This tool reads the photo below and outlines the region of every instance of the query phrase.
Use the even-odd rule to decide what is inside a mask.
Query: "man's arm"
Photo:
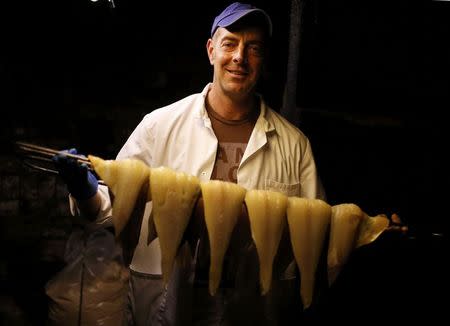
[[[98,191],[97,191],[94,196],[91,197],[87,199],[81,200],[76,200],[77,204],[79,210],[81,215],[92,221],[96,219],[100,211],[102,200],[100,195]]]

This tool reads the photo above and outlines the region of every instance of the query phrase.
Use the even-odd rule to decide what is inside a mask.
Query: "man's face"
[[[250,93],[256,85],[262,70],[265,53],[264,33],[259,28],[249,28],[231,32],[224,28],[218,28],[212,38],[207,41],[207,49],[210,62],[214,69],[214,83],[217,83],[224,93],[234,96],[244,96]]]

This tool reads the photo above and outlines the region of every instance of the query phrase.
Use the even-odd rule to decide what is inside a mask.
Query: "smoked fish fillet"
[[[288,197],[287,218],[289,226],[291,242],[296,262],[299,269],[301,278],[300,291],[304,310],[311,306],[314,293],[316,271],[328,232],[331,219],[331,206],[324,201],[319,199],[311,199],[296,197]]]
[[[232,232],[241,213],[246,191],[246,189],[234,183],[217,180],[211,180],[206,182],[201,183],[201,189],[204,205],[204,209],[205,221],[208,233],[210,246],[210,254],[209,291],[212,296],[215,295],[221,279],[223,262],[225,254],[228,248],[230,239]]]
[[[245,197],[245,201],[248,212],[252,237],[258,253],[260,274],[261,294],[264,295],[270,290],[272,280],[273,262],[278,249],[283,230],[286,224],[286,210],[288,197],[282,193],[265,190],[248,190]]]
[[[200,183],[197,177],[180,172],[178,172],[166,167],[159,167],[157,168],[152,168],[150,174],[150,186],[153,205],[152,213],[157,235],[159,239],[161,250],[161,265],[164,283],[167,284],[171,274],[176,255],[185,231],[190,219],[195,204],[200,193]]]
[[[116,237],[118,237],[126,225],[133,211],[137,199],[141,191],[148,191],[148,187],[143,187],[149,181],[150,168],[143,162],[137,159],[109,160],[104,160],[90,154],[88,157],[95,171],[106,184],[114,195],[114,199],[112,205],[112,218]]]

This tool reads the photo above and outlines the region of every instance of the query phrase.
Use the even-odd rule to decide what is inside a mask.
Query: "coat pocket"
[[[283,193],[288,196],[299,196],[300,194],[300,190],[301,188],[300,183],[293,183],[289,184],[287,183],[283,183],[273,180],[269,179],[265,179],[265,190],[268,190],[275,191]]]

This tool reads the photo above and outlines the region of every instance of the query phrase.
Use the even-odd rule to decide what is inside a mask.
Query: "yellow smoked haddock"
[[[300,291],[304,310],[312,304],[315,284],[315,276],[319,260],[325,241],[331,218],[331,206],[324,201],[317,199],[310,199],[295,197],[290,197],[288,201],[287,214],[287,218],[289,227],[291,242],[296,262],[301,276]]]
[[[114,195],[114,200],[112,206],[112,218],[116,237],[118,237],[128,222],[138,197],[141,191],[148,191],[148,187],[142,188],[149,181],[150,168],[142,161],[135,159],[113,160],[104,160],[90,154],[88,157],[95,171],[108,186]]]
[[[166,167],[160,167],[151,169],[150,178],[151,197],[153,201],[153,209],[152,214],[157,234],[159,238],[161,250],[161,264],[164,283],[167,284],[171,274],[175,258],[184,233],[188,224],[195,204],[200,192],[200,183],[198,178],[181,172],[177,172]]]
[[[161,246],[164,281],[168,280],[181,239],[199,194],[203,195],[205,219],[210,242],[211,256],[209,292],[214,295],[220,282],[224,256],[228,248],[231,235],[242,209],[244,198],[248,208],[252,234],[257,249],[260,262],[260,271],[261,293],[265,294],[270,288],[273,259],[278,247],[283,218],[287,215],[292,246],[297,264],[301,273],[301,292],[304,308],[308,307],[312,301],[315,271],[326,236],[326,231],[329,223],[329,241],[327,257],[329,286],[333,283],[354,249],[373,242],[389,225],[389,219],[383,214],[372,217],[368,215],[356,205],[349,203],[332,206],[329,219],[329,205],[323,201],[306,199],[297,197],[288,197],[286,207],[284,195],[269,191],[249,190],[246,198],[247,190],[237,184],[216,180],[200,182],[196,177],[177,173],[166,168],[152,169],[138,159],[105,160],[89,154],[93,168],[114,194],[114,200],[112,204],[113,222],[117,237],[128,222],[137,200],[142,191],[146,191],[149,200],[153,196],[153,216]],[[153,183],[153,187],[145,187],[147,182]]]
[[[354,249],[367,244],[375,240],[389,225],[389,220],[383,213],[374,217],[369,216],[357,205],[350,203],[346,203],[332,206],[332,213],[329,245],[327,261],[328,269],[328,281],[329,285],[333,284],[342,268],[347,261],[351,253]]]
[[[282,193],[265,190],[248,190],[245,197],[245,203],[247,207],[250,222],[251,234],[257,250],[259,261],[260,274],[261,294],[264,295],[270,290],[272,280],[273,262],[278,249],[283,230],[286,224],[286,210],[288,197]]]
[[[205,221],[208,233],[210,245],[210,257],[209,286],[209,291],[211,295],[215,295],[221,279],[223,262],[225,254],[228,248],[231,235],[238,218],[241,214],[243,204],[246,192],[246,189],[236,184],[230,182],[215,180],[211,180],[206,182],[201,183],[201,190],[203,198]]]

